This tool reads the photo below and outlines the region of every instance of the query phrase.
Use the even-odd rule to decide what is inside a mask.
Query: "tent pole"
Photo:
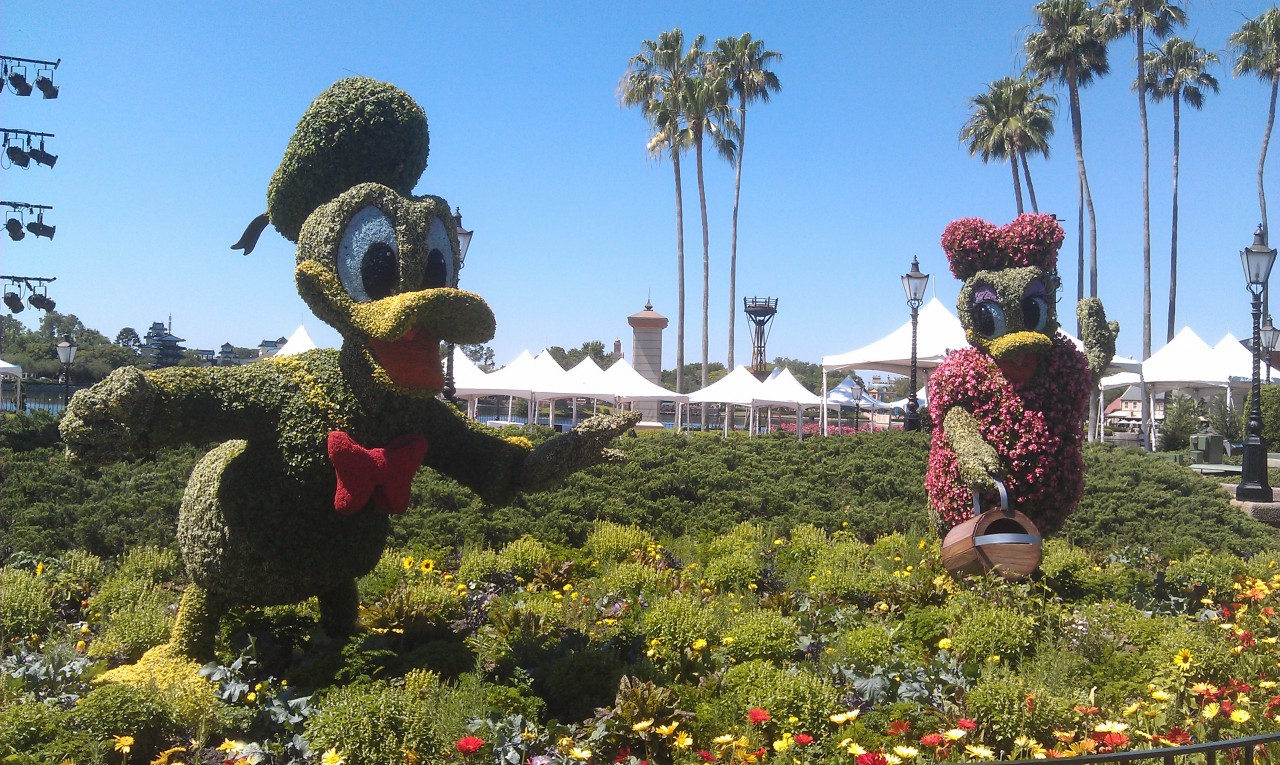
[[[828,430],[828,414],[827,410],[828,400],[828,388],[827,371],[824,366],[822,377],[822,394],[823,406],[820,415],[820,429],[823,435],[829,435]],[[838,409],[837,416],[838,424],[840,419],[840,413]]]

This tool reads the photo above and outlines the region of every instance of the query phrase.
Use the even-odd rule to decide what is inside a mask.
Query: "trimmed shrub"
[[[1035,641],[1039,630],[1035,620],[1028,615],[1014,609],[1000,606],[986,606],[964,609],[958,616],[959,620],[951,634],[953,649],[958,657],[966,661],[983,661],[993,656],[998,656],[1005,661],[1017,658],[1027,651]]]
[[[636,554],[642,554],[656,540],[650,533],[634,525],[625,525],[604,521],[599,521],[594,524],[584,544],[585,551],[590,557],[603,563],[623,561]]]
[[[72,714],[73,723],[102,741],[121,734],[134,736],[133,760],[146,761],[181,737],[182,732],[178,725],[176,708],[149,686],[139,686],[122,683],[107,683],[95,689],[81,699]]]
[[[33,635],[43,635],[51,626],[54,616],[52,600],[43,580],[32,572],[21,569],[5,567],[0,569],[0,646],[13,639]]]
[[[758,659],[782,661],[791,657],[797,653],[800,634],[799,628],[793,620],[773,610],[753,610],[732,616],[724,627],[722,640],[726,643],[725,651],[733,660],[741,662]]]

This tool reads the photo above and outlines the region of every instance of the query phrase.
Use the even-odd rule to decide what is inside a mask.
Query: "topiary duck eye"
[[[396,293],[399,282],[400,262],[395,231],[389,217],[378,207],[369,205],[356,212],[343,230],[337,260],[338,274],[345,290],[356,302],[367,302],[387,297]]]
[[[970,319],[975,331],[984,338],[993,339],[1006,334],[1006,318],[1002,307],[995,301],[985,300],[973,306],[970,310]]]
[[[1042,295],[1027,295],[1022,300],[1023,319],[1024,327],[1027,331],[1043,332],[1048,322],[1049,313],[1047,300]]]
[[[436,218],[432,220],[427,240],[428,253],[423,276],[422,289],[430,289],[454,286],[452,247],[448,232],[442,219]]]

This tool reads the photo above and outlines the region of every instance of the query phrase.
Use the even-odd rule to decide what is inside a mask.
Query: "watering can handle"
[[[1000,499],[1000,508],[1002,512],[1009,513],[1009,500],[1006,488],[1002,481],[998,480],[994,480]],[[980,502],[980,494],[976,489],[973,493],[973,516],[976,517],[983,512]]]

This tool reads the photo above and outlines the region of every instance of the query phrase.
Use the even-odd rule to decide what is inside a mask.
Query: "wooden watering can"
[[[1007,491],[1002,482],[996,481],[1000,499],[1000,508],[982,511],[978,491],[973,492],[973,517],[953,527],[944,538],[941,553],[943,565],[953,575],[993,572],[1007,579],[1022,579],[1034,572],[1042,559],[1042,540],[1039,531],[1031,520],[1021,512],[1010,510]]]

